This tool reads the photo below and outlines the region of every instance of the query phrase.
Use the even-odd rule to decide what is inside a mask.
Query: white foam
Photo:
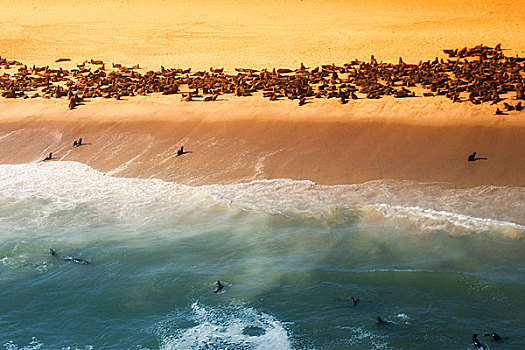
[[[43,344],[34,337],[33,337],[31,341],[28,345],[22,346],[20,346],[11,341],[4,343],[4,349],[7,350],[38,350],[43,348]]]
[[[220,200],[224,200],[250,210],[257,210],[280,215],[299,215],[315,218],[320,218],[336,224],[350,220],[366,225],[370,222],[377,224],[381,222],[409,229],[414,228],[413,232],[428,233],[445,231],[451,234],[469,234],[475,232],[490,232],[513,238],[523,238],[525,234],[525,225],[513,221],[525,222],[525,188],[516,188],[485,186],[466,190],[451,189],[439,184],[420,184],[408,181],[377,181],[356,185],[322,186],[309,181],[280,180],[261,180],[243,184],[223,186],[209,186],[210,194]],[[497,208],[493,203],[501,203]]]
[[[350,339],[348,341],[349,345],[353,346],[360,345],[368,346],[371,349],[377,349],[377,350],[390,348],[388,344],[385,340],[386,336],[381,335],[374,332],[370,330],[366,330],[360,327],[350,327],[349,331],[350,335]]]
[[[176,212],[179,217],[191,216],[196,208],[212,208],[223,205],[209,197],[207,193],[196,188],[155,180],[148,180],[128,178],[116,178],[105,175],[83,164],[65,161],[61,162],[38,163],[19,165],[2,165],[0,173],[0,210],[9,211],[9,215],[0,216],[0,225],[8,219],[12,228],[17,229],[14,225],[25,227],[41,228],[44,223],[70,218],[75,219],[68,225],[82,224],[90,220],[102,224],[109,222],[113,224],[126,223],[127,225],[145,223],[160,215],[167,216],[169,212]]]
[[[485,186],[467,189],[453,189],[440,184],[421,184],[409,181],[374,181],[363,184],[331,186],[318,185],[310,181],[297,181],[286,179],[262,180],[232,185],[213,185],[193,187],[152,179],[119,178],[108,176],[80,163],[61,161],[15,165],[0,165],[0,208],[11,206],[15,212],[13,217],[24,214],[24,225],[29,224],[39,225],[55,213],[62,211],[73,211],[80,206],[86,206],[92,209],[94,218],[129,222],[133,220],[141,222],[170,214],[181,220],[193,217],[200,213],[222,213],[233,208],[273,215],[296,216],[318,220],[330,225],[344,224],[351,222],[357,225],[389,225],[415,233],[445,232],[454,235],[462,235],[480,232],[488,232],[512,238],[525,238],[525,188]],[[33,203],[39,207],[35,213],[25,212]],[[0,224],[6,219],[0,216]]]
[[[283,151],[283,149],[280,149],[273,152],[265,154],[258,159],[254,167],[255,173],[253,179],[257,179],[263,176],[264,172],[265,163],[266,159],[274,155]]]
[[[372,269],[368,271],[371,272],[394,272],[409,273],[420,272],[427,273],[431,273],[435,272],[435,271],[427,269],[386,269],[380,268],[382,269]]]
[[[437,210],[421,208],[416,206],[403,206],[382,203],[365,207],[366,215],[370,216],[370,212],[376,212],[381,214],[381,218],[391,220],[398,223],[408,223],[418,228],[418,232],[431,232],[442,231],[452,233],[456,235],[469,234],[473,232],[486,231],[490,231],[511,238],[523,238],[525,234],[525,226],[516,224],[511,222],[496,220],[487,218],[483,218]]]
[[[282,324],[272,316],[258,311],[253,308],[240,305],[224,307],[219,309],[201,305],[195,301],[191,306],[191,311],[189,317],[195,324],[192,328],[174,330],[175,334],[169,334],[161,340],[161,350],[184,349],[235,348],[269,350],[291,349],[291,344],[288,333]],[[255,329],[257,332],[247,332],[246,329]]]
[[[11,341],[5,342],[3,345],[5,350],[31,350],[50,349],[46,345],[41,342],[34,336],[31,341],[28,345],[19,345]],[[88,345],[83,348],[73,347],[69,346],[60,348],[60,350],[93,350],[95,347]]]

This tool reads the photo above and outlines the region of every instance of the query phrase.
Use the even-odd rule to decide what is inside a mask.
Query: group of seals
[[[79,138],[78,142],[77,140],[74,140],[73,145],[73,147],[79,147],[85,145],[82,142],[82,138]]]
[[[310,69],[301,64],[299,69],[280,68],[258,70],[246,68],[235,68],[236,74],[226,74],[223,68],[192,72],[191,68],[187,69],[161,67],[160,71],[149,71],[144,74],[137,72],[139,65],[125,67],[120,64],[112,64],[113,68],[106,69],[103,60],[86,61],[71,70],[34,66],[30,68],[17,61],[11,61],[0,57],[0,67],[7,69],[14,65],[20,68],[13,76],[6,73],[0,77],[0,89],[4,90],[2,96],[8,98],[26,98],[33,97],[56,98],[68,97],[70,109],[74,109],[85,99],[102,97],[120,99],[125,96],[145,95],[153,93],[161,93],[165,95],[182,94],[183,101],[215,101],[219,95],[228,94],[243,97],[262,91],[263,97],[273,101],[285,98],[298,101],[298,105],[302,106],[316,98],[336,98],[344,105],[351,99],[359,99],[358,93],[368,99],[377,99],[389,95],[395,98],[415,97],[414,86],[427,89],[423,96],[446,96],[454,102],[470,101],[473,105],[488,102],[496,104],[504,100],[502,96],[514,92],[516,100],[525,99],[525,84],[522,74],[525,58],[505,56],[499,44],[494,48],[482,45],[469,48],[443,50],[450,57],[446,60],[440,59],[412,64],[405,63],[401,57],[397,64],[379,62],[372,54],[370,62],[354,60],[341,66],[325,65]],[[506,111],[522,111],[522,104],[513,105],[506,103]],[[507,114],[497,107],[496,114],[501,115]],[[61,57],[57,62],[67,60]]]
[[[83,143],[82,138],[79,138],[79,140],[74,140],[73,145],[73,147],[79,147],[84,145],[87,143]],[[52,152],[50,152],[48,156],[41,160],[44,162],[55,159]]]
[[[478,336],[478,334],[473,334],[472,337],[472,343],[475,349],[484,349],[484,348],[483,344],[479,341]],[[486,337],[491,337],[492,341],[500,342],[503,338],[497,333],[493,332],[494,333],[490,333],[483,335]]]
[[[472,343],[475,349],[484,349],[483,345],[482,344],[479,340],[478,338],[478,334],[473,334],[472,337]],[[485,337],[490,337],[492,341],[494,341],[499,342],[503,340],[503,336],[502,338],[498,333],[494,332],[490,333],[484,334]],[[375,320],[377,325],[384,325],[391,324],[393,323],[389,321],[384,319],[380,316],[378,315]],[[356,307],[360,299],[355,299],[352,295],[351,300],[350,308],[351,307]],[[218,280],[217,283],[221,283]]]
[[[88,145],[91,143],[84,143],[81,137],[79,140],[74,140],[73,145],[74,148],[79,147],[86,145]],[[181,146],[177,153],[176,157],[186,154],[191,153],[193,153],[193,151],[184,151],[184,146]],[[53,157],[53,153],[51,152],[50,154],[43,159],[41,160],[44,162],[54,159]]]
[[[63,259],[66,261],[71,261],[78,264],[86,265],[91,263],[87,260],[79,258],[67,257]],[[475,349],[482,349],[484,348],[482,344],[478,338],[478,334],[472,334],[472,343]],[[501,341],[503,338],[497,333],[493,332],[483,335],[486,337],[491,337],[493,341]],[[225,286],[217,279],[215,286],[214,293],[218,293],[223,290]],[[379,316],[376,317],[376,322],[378,325],[392,323],[385,320]],[[355,299],[352,295],[351,300],[351,307],[355,307],[360,300],[361,299]],[[56,251],[52,248],[49,249],[49,254],[56,257]]]

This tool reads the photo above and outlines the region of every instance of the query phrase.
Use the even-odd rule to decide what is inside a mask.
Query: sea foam
[[[231,349],[269,349],[284,350],[292,348],[290,338],[284,325],[274,317],[250,307],[242,305],[233,305],[217,308],[203,305],[197,301],[191,305],[191,310],[183,317],[194,325],[187,327],[176,327],[170,331],[171,321],[161,323],[154,332],[161,338],[161,349],[165,350],[180,349]],[[176,319],[180,320],[182,315],[177,315]]]
[[[38,226],[51,219],[58,220],[61,216],[56,213],[73,215],[77,208],[88,208],[87,213],[103,225],[105,218],[114,222],[129,222],[135,220],[137,225],[159,218],[164,218],[169,213],[180,220],[196,220],[199,216],[214,215],[239,210],[317,220],[328,225],[336,225],[351,222],[366,226],[370,223],[397,227],[415,233],[427,233],[444,232],[454,235],[461,235],[483,232],[487,232],[511,238],[523,238],[525,233],[525,188],[486,186],[464,189],[455,189],[442,184],[423,184],[410,181],[383,180],[351,185],[326,186],[307,181],[299,181],[287,179],[263,180],[231,185],[211,185],[194,187],[153,179],[119,178],[106,175],[83,164],[72,162],[50,162],[16,165],[0,165],[0,225],[7,220],[13,225],[18,219],[24,226],[31,225]]]

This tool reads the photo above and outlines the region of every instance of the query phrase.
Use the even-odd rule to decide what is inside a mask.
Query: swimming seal
[[[351,307],[355,307],[360,300],[361,299],[355,299],[352,295],[351,300]]]
[[[473,334],[472,337],[472,342],[476,350],[477,349],[483,349],[483,346],[479,340],[477,339],[478,335],[479,334]]]
[[[492,337],[492,340],[495,341],[500,341],[502,339],[500,335],[494,332],[493,333],[489,333],[484,335],[486,337]]]
[[[75,263],[85,265],[89,264],[90,262],[86,260],[79,258],[67,257],[63,259],[66,261],[73,261]]]
[[[217,280],[216,285],[216,290],[215,288],[214,293],[217,293],[224,288],[224,285],[221,284],[220,280]]]

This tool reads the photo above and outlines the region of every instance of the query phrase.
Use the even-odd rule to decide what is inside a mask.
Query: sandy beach
[[[449,183],[456,186],[498,185],[525,186],[525,115],[515,112],[502,116],[494,116],[494,109],[487,105],[454,104],[442,96],[401,100],[389,97],[378,100],[357,100],[343,106],[331,100],[315,101],[299,108],[293,101],[268,102],[258,95],[248,98],[225,95],[212,104],[180,102],[180,96],[154,95],[113,101],[95,99],[74,110],[68,110],[64,100],[0,100],[0,163],[23,163],[40,161],[51,151],[59,161],[79,161],[114,176],[157,178],[191,184],[244,182],[256,179],[288,178],[314,181],[321,184],[348,184],[380,179],[394,179]],[[443,49],[501,42],[507,56],[524,55],[523,1],[417,2],[376,0],[363,5],[353,1],[249,2],[241,6],[232,1],[218,5],[203,0],[182,5],[157,1],[153,7],[143,2],[92,1],[88,4],[77,1],[35,6],[29,0],[5,6],[3,24],[7,29],[0,38],[1,56],[31,64],[70,69],[90,58],[128,65],[140,64],[142,74],[163,65],[207,70],[212,66],[232,71],[237,67],[267,68],[278,67],[298,68],[301,62],[310,67],[333,63],[342,64],[355,58],[368,61],[373,53],[378,61],[397,62],[399,57],[410,63],[444,57]],[[473,152],[489,160],[468,163],[467,156]],[[191,153],[177,158],[175,153],[182,144]],[[89,145],[73,149],[71,144],[80,137]],[[57,57],[69,57],[72,61],[56,63]]]
[[[3,113],[0,125],[1,163],[23,163],[40,161],[51,151],[58,161],[79,161],[114,176],[156,178],[188,184],[228,183],[243,182],[259,179],[287,178],[312,181],[322,184],[348,184],[380,179],[413,180],[423,182],[444,182],[459,186],[496,185],[524,186],[525,155],[525,119],[519,114],[498,117],[486,106],[456,105],[441,97],[429,99],[417,98],[401,101],[390,98],[373,101],[360,100],[349,106],[342,106],[335,101],[322,101],[299,107],[292,101],[269,102],[259,97],[243,98],[229,97],[228,101],[183,103],[178,97],[160,96],[156,98],[139,97],[123,101],[95,101],[75,110],[66,110],[62,101],[2,101]],[[467,156],[474,151],[489,159],[467,163]],[[71,143],[81,137],[86,145],[74,149]],[[175,157],[180,145],[192,153]]]
[[[248,67],[258,69],[273,67],[298,67],[301,62],[308,66],[333,63],[340,64],[356,58],[367,61],[373,53],[378,61],[396,62],[400,56],[407,62],[415,63],[443,56],[442,49],[484,44],[493,46],[500,42],[509,55],[525,55],[525,31],[523,24],[525,0],[417,1],[401,0],[341,1],[314,0],[310,1],[244,1],[240,4],[232,0],[217,2],[202,0],[188,2],[128,0],[57,1],[39,4],[29,0],[3,4],[2,29],[0,39],[1,55],[29,64],[59,66],[53,62],[59,57],[72,58],[71,66],[90,58],[130,65],[139,64],[148,69],[157,69],[162,65],[196,69]]]
[[[525,337],[525,6],[525,0],[89,0],[19,0],[1,2],[0,29],[0,348],[12,350],[67,349],[200,349],[351,350],[490,349],[522,350]]]

